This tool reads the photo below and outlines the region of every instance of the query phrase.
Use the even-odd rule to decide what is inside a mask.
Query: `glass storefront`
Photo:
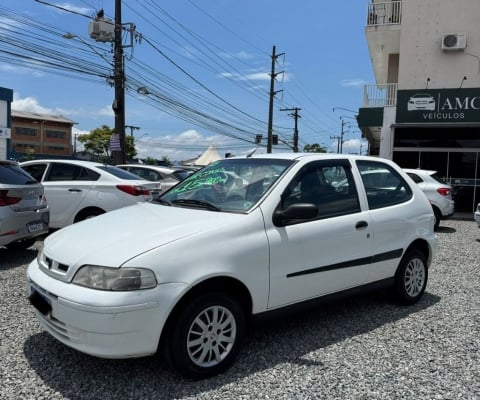
[[[443,128],[410,127],[406,128],[396,127],[394,136],[393,160],[403,168],[417,168],[435,170],[454,188],[455,210],[459,212],[473,212],[480,199],[480,127],[455,127],[451,126]]]

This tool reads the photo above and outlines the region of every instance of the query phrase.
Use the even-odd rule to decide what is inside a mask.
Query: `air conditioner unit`
[[[442,35],[441,42],[441,50],[460,50],[465,49],[467,44],[466,41],[466,35],[465,31],[460,33],[447,33]]]

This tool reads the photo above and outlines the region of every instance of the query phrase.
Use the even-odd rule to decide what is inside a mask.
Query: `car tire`
[[[435,207],[432,207],[433,209],[435,221],[434,222],[434,229],[438,229],[438,228],[440,224],[441,218],[442,220],[442,215],[439,209]]]
[[[168,352],[167,358],[175,370],[186,377],[196,380],[215,375],[224,371],[232,364],[241,346],[245,331],[245,314],[239,302],[231,296],[221,292],[203,293],[186,304],[176,316],[169,333],[165,350]]]
[[[428,270],[426,257],[420,250],[408,250],[403,257],[398,268],[395,277],[395,292],[397,300],[404,304],[412,304],[417,302],[422,296],[426,288],[428,277]]]
[[[23,250],[27,249],[33,245],[37,240],[39,238],[28,238],[30,239],[25,239],[10,243],[4,246],[9,250]]]
[[[102,210],[97,208],[92,208],[88,209],[85,209],[79,212],[75,218],[74,223],[76,223],[87,219],[92,218],[105,213],[106,212]]]

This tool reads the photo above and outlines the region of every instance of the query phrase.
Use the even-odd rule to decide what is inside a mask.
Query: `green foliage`
[[[326,148],[322,146],[317,143],[313,143],[315,144],[306,144],[304,147],[304,152],[322,153],[326,153],[328,152]]]
[[[84,144],[85,150],[106,161],[111,159],[110,142],[110,138],[114,133],[114,129],[109,127],[108,125],[102,125],[102,126],[93,130],[88,134],[83,134],[78,137],[78,141]],[[135,157],[137,153],[135,147],[133,136],[125,136],[125,143],[126,149],[125,153],[127,159],[131,159]]]
[[[143,159],[143,163],[149,165],[155,165],[157,164],[157,160],[156,159],[151,157],[146,157],[148,158]]]
[[[163,164],[167,166],[172,166],[173,164],[171,160],[170,160],[168,156],[162,156],[161,160],[162,164]]]

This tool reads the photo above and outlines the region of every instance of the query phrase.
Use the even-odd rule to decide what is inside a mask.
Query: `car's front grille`
[[[39,264],[41,269],[45,270],[48,273],[53,272],[58,274],[65,275],[69,269],[69,265],[64,264],[56,261],[51,258],[46,256],[43,253],[39,260]]]

